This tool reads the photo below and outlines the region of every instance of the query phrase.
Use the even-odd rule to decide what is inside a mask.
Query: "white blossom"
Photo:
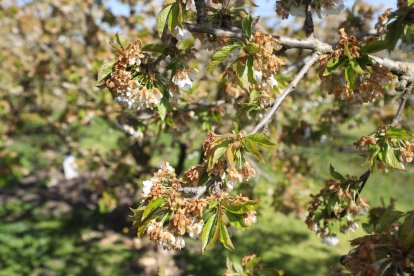
[[[68,155],[64,157],[63,166],[64,175],[66,179],[71,179],[75,178],[79,176],[79,174],[77,170],[76,162],[76,158],[72,155]]]
[[[178,40],[187,40],[191,37],[191,33],[186,29],[182,28],[178,26],[177,25],[175,32],[175,38]]]
[[[179,89],[183,90],[187,90],[191,88],[192,86],[192,81],[187,73],[188,72],[179,72],[183,74],[181,74],[177,73],[172,79],[172,82],[179,87]]]
[[[339,238],[336,236],[327,236],[323,238],[321,242],[330,246],[336,246],[339,242]]]
[[[261,82],[263,74],[261,71],[256,71],[255,69],[254,74],[255,79],[257,82]]]
[[[145,197],[147,197],[151,192],[152,187],[154,184],[153,180],[151,179],[149,180],[147,180],[143,181],[143,186],[142,195]]]

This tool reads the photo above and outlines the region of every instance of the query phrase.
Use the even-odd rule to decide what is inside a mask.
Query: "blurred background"
[[[366,108],[358,109],[335,105],[338,110],[348,109],[357,119],[343,118],[321,126],[319,118],[331,102],[317,101],[323,94],[315,81],[299,90],[317,90],[297,104],[289,102],[284,109],[291,108],[296,115],[281,119],[279,131],[284,133],[278,148],[265,153],[270,163],[259,164],[258,178],[241,186],[240,191],[262,198],[257,224],[247,231],[233,233],[237,253],[229,253],[219,246],[202,257],[199,242],[188,240],[186,249],[178,252],[164,251],[146,238],[137,238],[128,218],[130,207],[137,206],[142,182],[165,160],[181,171],[199,162],[201,138],[212,124],[221,124],[221,112],[209,111],[200,128],[185,135],[169,129],[160,134],[154,130],[160,125],[135,120],[113,101],[110,93],[95,86],[99,67],[114,56],[108,41],[118,32],[126,40],[139,38],[147,44],[157,40],[154,28],[155,18],[160,9],[159,1],[143,0],[133,1],[123,0],[45,0],[25,1],[1,0],[0,5],[0,266],[0,275],[153,275],[157,273],[171,275],[221,275],[226,267],[226,258],[237,261],[246,255],[257,254],[267,266],[280,270],[286,275],[327,275],[340,256],[349,252],[349,240],[361,235],[362,231],[340,236],[340,243],[335,248],[321,243],[307,228],[303,220],[309,195],[319,190],[329,173],[328,166],[331,162],[344,173],[363,172],[363,158],[355,154],[352,144],[362,135],[373,131],[381,116]],[[395,197],[397,207],[405,212],[411,207],[414,186],[408,186],[413,173],[405,172],[400,174],[374,175],[368,182],[364,195],[372,206],[387,204]],[[351,16],[364,18],[352,24],[368,29],[373,26],[363,20],[376,19],[381,3],[395,8],[395,1],[370,1],[377,6],[370,11],[365,3],[357,4],[354,11],[328,17],[327,21],[316,20],[317,36],[335,43],[337,26]],[[256,16],[261,16],[260,28],[286,35],[301,37],[302,18],[283,21],[275,19],[272,1],[256,1],[258,7],[252,10]],[[294,52],[290,59],[303,60],[303,53]],[[316,104],[304,108],[305,102],[310,100]],[[345,1],[348,8],[354,7],[354,1]],[[312,135],[304,134],[306,128],[312,130]]]

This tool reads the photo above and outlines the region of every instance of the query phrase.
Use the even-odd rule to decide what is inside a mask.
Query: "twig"
[[[400,105],[399,106],[397,112],[394,117],[390,126],[392,127],[396,127],[399,123],[401,119],[402,114],[405,107],[405,105],[413,89],[411,84],[409,88],[408,86],[403,93],[401,97]]]
[[[191,194],[195,195],[191,198],[197,199],[201,197],[212,185],[216,183],[217,179],[217,177],[211,177],[208,182],[201,186],[195,187],[184,187],[180,188],[180,192],[184,193],[185,194]]]
[[[311,9],[312,0],[307,0],[306,6],[305,9],[305,16],[304,29],[307,37],[311,36],[314,32],[314,25],[312,16]]]
[[[315,62],[318,61],[320,53],[319,52],[315,52],[312,56],[306,63],[295,77],[292,82],[288,85],[283,92],[275,101],[272,107],[262,120],[257,124],[252,132],[252,134],[256,133],[261,129],[267,124],[270,122],[273,116],[287,96],[293,91],[294,91],[299,82],[304,76]]]

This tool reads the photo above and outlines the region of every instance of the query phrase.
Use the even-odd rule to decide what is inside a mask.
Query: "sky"
[[[259,7],[255,11],[255,16],[270,16],[275,15],[274,6],[275,0],[256,0],[255,2]],[[127,5],[121,4],[117,1],[113,0],[109,0],[108,5],[116,14],[121,15],[129,15],[129,10]],[[392,8],[396,7],[396,0],[365,0],[365,2],[370,3],[377,5],[384,5],[384,7],[392,7]],[[354,4],[355,0],[344,0],[346,7],[350,7]],[[159,0],[153,0],[156,1],[162,2]]]

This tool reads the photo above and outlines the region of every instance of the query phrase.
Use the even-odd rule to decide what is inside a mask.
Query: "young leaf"
[[[267,138],[267,136],[261,133],[256,133],[245,137],[245,139],[247,139],[251,141],[261,145],[264,146],[274,146],[275,144]]]
[[[339,58],[334,58],[329,60],[325,69],[323,76],[328,76],[330,75],[334,72],[339,69],[344,65],[347,60],[345,58],[341,57]]]
[[[214,53],[211,59],[212,60],[208,67],[208,70],[211,71],[216,67],[225,59],[229,56],[233,50],[240,47],[240,45],[238,44],[231,44],[233,45],[228,45],[223,47]]]
[[[391,128],[386,131],[386,137],[390,138],[391,139],[399,139],[408,140],[412,138],[413,138],[413,134],[407,130],[403,128]]]
[[[252,34],[252,27],[253,19],[251,15],[249,15],[245,17],[242,23],[242,27],[246,35],[246,36],[250,37]]]
[[[96,86],[100,86],[104,84],[106,79],[112,72],[114,64],[114,62],[107,62],[109,63],[105,63],[101,68],[98,73],[97,82]]]
[[[167,113],[167,104],[168,104],[164,97],[163,97],[161,101],[157,106],[157,109],[160,117],[162,121],[164,121]]]
[[[143,221],[151,214],[157,209],[167,202],[162,198],[159,197],[154,200],[151,201],[147,206],[144,211],[142,216],[142,220],[140,221]]]
[[[170,13],[168,19],[168,28],[171,33],[174,32],[175,29],[179,22],[179,16],[180,8],[179,10],[180,5],[177,3],[173,3],[175,4],[172,4]]]
[[[212,235],[211,232],[213,228],[214,223],[215,225],[216,214],[213,214],[208,220],[204,226],[201,237],[202,241],[202,250],[203,254],[206,247],[209,242]]]
[[[387,41],[381,40],[377,40],[369,43],[362,48],[362,52],[368,54],[378,52],[386,49],[389,47],[389,43]]]
[[[362,68],[356,60],[351,60],[349,61],[352,68],[356,73],[360,74],[364,74],[368,73],[364,70]]]
[[[330,165],[330,173],[332,177],[338,180],[342,181],[346,180],[344,176],[341,176],[343,175],[339,173],[332,165],[331,163]]]
[[[256,54],[256,53],[260,52],[260,48],[257,44],[253,43],[250,43],[246,45],[244,49],[246,52],[252,55]]]
[[[247,139],[242,139],[242,144],[245,149],[249,152],[256,156],[257,159],[261,161],[263,161],[263,158],[257,147],[257,144],[254,142]]]
[[[216,163],[223,155],[226,151],[227,145],[226,146],[222,146],[217,148],[214,153],[213,158],[211,160],[211,165],[209,162],[209,169],[215,165],[213,164],[217,164]]]
[[[222,204],[223,208],[229,212],[236,214],[244,214],[248,212],[249,211],[256,210],[258,206],[259,202],[254,200],[250,200],[242,203],[232,204],[231,205],[225,202],[222,202]]]
[[[247,73],[248,81],[255,84],[256,82],[256,80],[254,74],[253,66],[254,60],[253,56],[249,56],[246,62]]]
[[[243,220],[243,216],[239,214],[236,214],[226,211],[225,210],[224,215],[230,224],[232,226],[238,229],[245,229],[246,227]]]
[[[234,245],[233,245],[229,235],[227,227],[223,224],[225,223],[220,223],[220,241],[224,246],[226,248],[231,251],[233,251],[235,250]]]
[[[405,170],[405,169],[403,164],[399,162],[394,153],[394,149],[390,146],[387,144],[386,148],[385,161],[390,167],[401,170]]]
[[[347,66],[345,69],[345,78],[347,81],[349,85],[351,90],[353,90],[355,87],[356,79],[357,75],[355,71],[353,70],[352,66]]]
[[[156,28],[159,35],[161,37],[163,33],[165,27],[172,5],[168,5],[159,13],[156,19]]]

